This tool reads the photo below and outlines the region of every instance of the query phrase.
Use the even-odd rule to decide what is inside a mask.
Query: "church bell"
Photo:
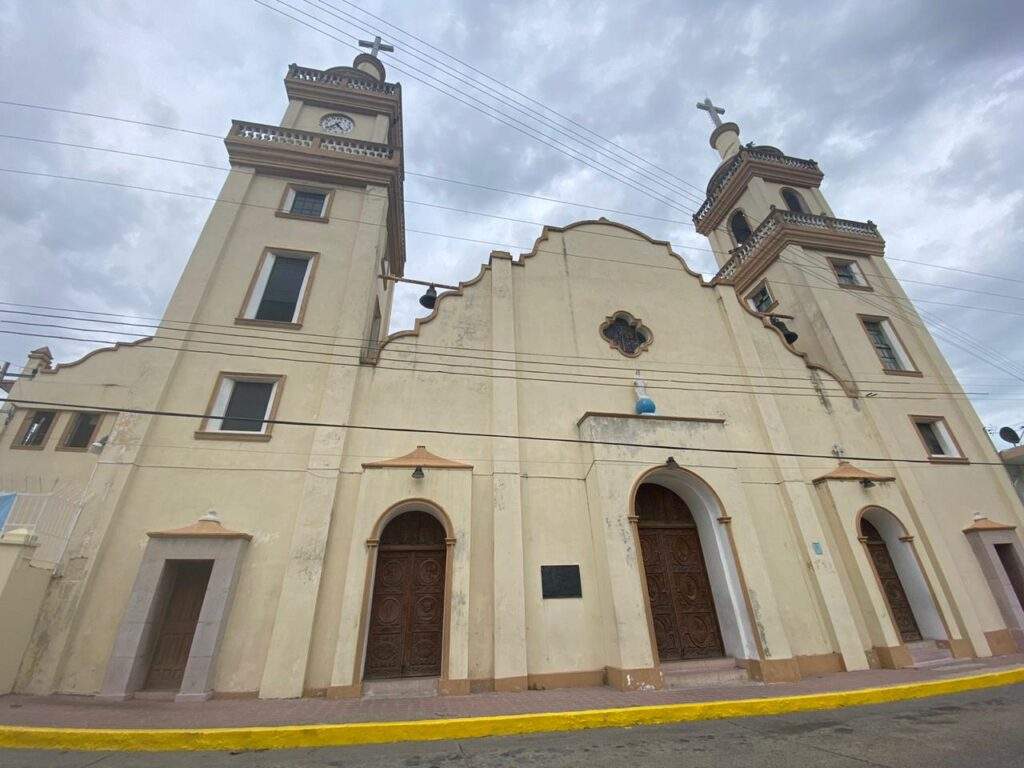
[[[418,301],[424,307],[428,309],[434,309],[438,295],[435,287],[432,284]]]

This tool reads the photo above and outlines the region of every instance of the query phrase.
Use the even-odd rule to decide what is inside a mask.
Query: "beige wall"
[[[0,616],[4,617],[0,624],[0,680],[0,694],[9,693],[13,688],[23,655],[30,641],[45,591],[52,575],[52,569],[33,566],[31,560],[35,545],[17,533],[0,539]]]

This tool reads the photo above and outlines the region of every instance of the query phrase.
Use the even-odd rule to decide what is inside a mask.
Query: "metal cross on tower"
[[[722,126],[722,122],[719,116],[725,113],[725,109],[715,106],[708,96],[704,101],[696,104],[696,108],[706,111],[716,127]]]
[[[381,38],[378,34],[372,42],[371,41],[359,40],[357,44],[361,47],[369,48],[372,56],[376,57],[380,51],[389,52],[394,52],[394,46],[392,45],[383,43]]]

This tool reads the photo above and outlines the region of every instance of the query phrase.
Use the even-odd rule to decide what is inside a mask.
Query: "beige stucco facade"
[[[770,151],[741,148],[727,124],[715,132],[725,158],[697,222],[727,269],[707,282],[665,243],[606,219],[544,229],[530,254],[491,253],[476,277],[441,296],[432,315],[386,339],[394,283],[403,270],[401,94],[363,54],[354,68],[289,71],[289,103],[282,125],[232,131],[227,141],[232,168],[155,336],[19,379],[0,447],[0,475],[79,478],[84,502],[59,574],[40,596],[24,652],[2,664],[16,669],[15,691],[100,694],[114,660],[145,656],[143,632],[127,650],[126,617],[165,588],[139,575],[153,546],[212,509],[233,533],[180,533],[187,543],[211,534],[237,543],[223,572],[209,673],[189,693],[277,697],[361,695],[377,544],[386,522],[411,509],[437,516],[445,528],[442,694],[602,683],[626,689],[662,686],[633,500],[641,482],[663,485],[685,501],[696,523],[726,655],[761,679],[790,680],[820,671],[912,664],[863,541],[861,516],[877,520],[924,638],[960,657],[1010,652],[1021,635],[964,530],[978,513],[1017,535],[1024,511],[975,413],[885,262],[881,238],[871,225],[839,226],[820,191],[818,166]],[[299,323],[237,322],[267,249],[315,256]],[[222,373],[275,378],[272,430],[260,435],[214,434],[202,427]],[[109,437],[99,453],[54,450],[70,407],[109,408],[96,434]],[[914,366],[908,376],[886,374],[858,316],[886,316]],[[635,358],[616,350],[599,330],[617,311],[639,320],[653,338]],[[541,565],[578,565],[582,598],[542,599]],[[930,460],[910,416],[943,418],[959,456]],[[281,214],[291,184],[330,191],[329,208],[316,220]],[[18,424],[36,407],[60,411],[42,449],[16,448]],[[747,291],[766,278],[777,304],[773,310],[800,337],[793,343],[745,302]],[[843,290],[827,260],[855,259],[874,290]],[[756,230],[746,251],[736,248],[725,222],[739,208]],[[321,116],[350,114],[354,125],[344,141],[319,133]],[[805,219],[782,219],[782,188],[797,188],[807,205]],[[644,377],[656,415],[636,415],[635,371]],[[434,464],[384,461],[408,455],[421,444],[436,458]],[[212,545],[185,543],[176,557],[204,559]]]

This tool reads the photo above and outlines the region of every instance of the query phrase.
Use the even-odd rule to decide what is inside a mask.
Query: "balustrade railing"
[[[342,87],[388,95],[395,94],[397,86],[391,83],[377,83],[367,79],[344,74],[328,72],[294,65],[289,66],[288,79],[319,83],[336,87]]]
[[[803,228],[824,230],[881,240],[875,224],[871,221],[861,222],[779,209],[774,209],[756,229],[744,243],[731,251],[732,256],[722,267],[716,275],[715,280],[726,280],[732,278],[738,270],[759,248],[762,243],[781,225],[786,224]]]
[[[817,170],[817,164],[812,160],[808,160],[787,156],[781,153],[764,149],[750,148],[741,148],[739,152],[727,163],[715,173],[707,190],[707,196],[693,217],[694,222],[698,223],[703,220],[717,201],[720,194],[739,169],[744,158],[757,161],[768,162],[811,171]]]
[[[371,142],[261,124],[246,123],[235,121],[232,128],[231,136],[258,143],[275,143],[308,149],[382,159],[391,159],[394,155],[394,149],[386,144]]]

